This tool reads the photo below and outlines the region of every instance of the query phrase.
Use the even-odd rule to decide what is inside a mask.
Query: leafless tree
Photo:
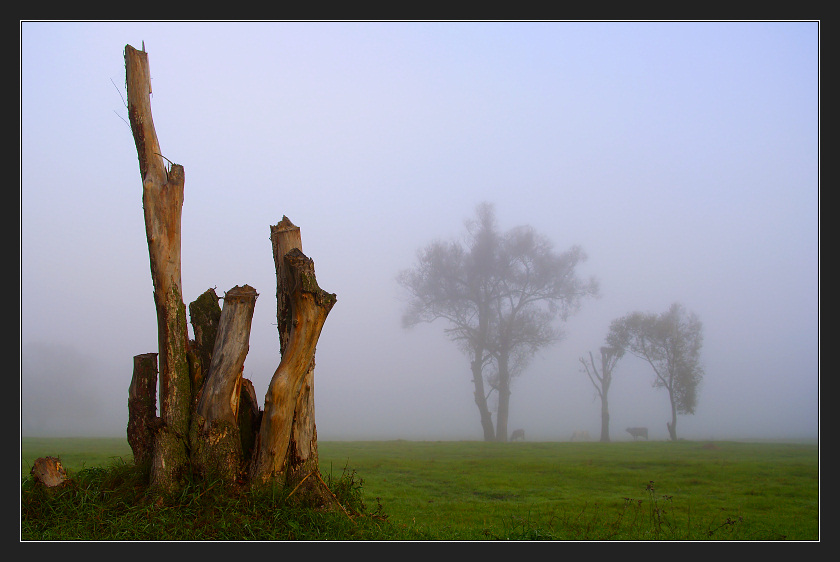
[[[600,350],[600,360],[598,364],[590,351],[588,359],[580,358],[584,370],[598,393],[601,403],[601,429],[600,442],[609,442],[609,421],[610,417],[608,403],[608,394],[612,380],[612,372],[619,359],[623,356],[624,349],[602,346]]]

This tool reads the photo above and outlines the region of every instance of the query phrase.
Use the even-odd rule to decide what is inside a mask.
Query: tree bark
[[[276,225],[270,226],[270,239],[272,246],[272,253],[275,265],[278,331],[280,340],[281,353],[285,352],[292,330],[291,289],[289,285],[288,272],[284,262],[284,257],[292,250],[296,249],[302,251],[302,241],[299,227],[296,226],[284,215],[282,220]]]
[[[317,435],[314,412],[314,371],[315,363],[314,356],[304,379],[303,385],[296,401],[289,447],[286,462],[286,481],[288,485],[294,486],[313,471],[318,469]],[[270,236],[276,276],[277,309],[278,331],[282,354],[287,349],[293,328],[292,309],[292,289],[289,285],[289,273],[283,257],[293,250],[302,250],[300,228],[296,226],[284,215],[279,223],[270,227]]]
[[[278,314],[282,316],[281,323],[289,328],[288,340],[284,345],[281,361],[270,382],[250,473],[252,482],[257,485],[273,482],[282,485],[286,484],[288,455],[292,448],[292,437],[295,414],[302,391],[306,385],[307,374],[311,371],[316,345],[326,318],[336,301],[336,295],[328,293],[319,287],[315,275],[313,261],[305,256],[299,248],[293,248],[284,255],[281,265],[283,294],[278,296]],[[310,438],[304,432],[298,437]]]
[[[194,352],[198,360],[199,365],[192,377],[193,396],[196,401],[209,372],[221,314],[221,308],[218,303],[219,299],[214,289],[210,288],[189,305],[190,319],[195,339],[194,346]]]
[[[154,422],[157,411],[157,402],[156,389],[158,373],[156,353],[148,353],[135,356],[132,379],[129,389],[127,439],[132,449],[135,465],[144,466],[151,463],[154,443]]]
[[[207,379],[200,393],[193,421],[191,436],[192,451],[191,456],[193,467],[200,473],[232,483],[239,474],[242,461],[242,448],[238,420],[239,403],[242,389],[244,364],[249,348],[249,338],[255,304],[258,294],[251,286],[233,287],[225,295]]]
[[[125,46],[126,82],[129,121],[137,150],[143,189],[143,205],[158,324],[161,416],[162,424],[155,439],[152,469],[152,485],[165,492],[174,492],[180,484],[188,466],[187,447],[191,405],[190,371],[187,357],[188,337],[185,306],[182,295],[181,270],[181,216],[184,192],[184,171],[182,166],[173,163],[168,170],[162,156],[152,118],[150,99],[151,87],[147,53]]]

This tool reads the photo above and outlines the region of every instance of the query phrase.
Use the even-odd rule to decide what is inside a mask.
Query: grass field
[[[368,513],[376,514],[366,527],[337,527],[316,536],[327,539],[414,540],[556,539],[568,540],[819,540],[819,449],[817,444],[678,441],[674,442],[560,443],[496,443],[472,442],[359,441],[319,443],[322,475],[330,483],[351,472],[355,474]],[[21,442],[21,472],[25,478],[34,459],[40,456],[59,456],[72,475],[91,467],[112,465],[120,456],[130,463],[131,452],[124,439],[26,439]],[[255,531],[256,521],[249,521],[243,535],[219,534],[219,528],[207,522],[198,535],[181,535],[173,531],[172,539],[288,538],[268,530]],[[41,539],[50,525],[41,521],[38,526],[25,526],[23,539]],[[298,526],[294,539],[307,536]]]

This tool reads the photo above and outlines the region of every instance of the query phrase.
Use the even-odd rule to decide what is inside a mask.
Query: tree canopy
[[[464,241],[436,241],[421,249],[415,266],[398,274],[398,281],[409,293],[409,302],[403,317],[403,327],[444,319],[447,325],[445,332],[470,358],[477,405],[480,411],[485,440],[507,440],[507,425],[511,378],[523,371],[536,351],[561,339],[564,334],[557,324],[576,312],[584,299],[598,295],[597,280],[579,278],[575,270],[587,257],[580,247],[574,246],[563,252],[556,252],[550,240],[529,226],[519,226],[505,232],[499,232],[492,204],[484,203],[477,207],[475,219],[467,221]],[[497,425],[494,430],[487,400],[494,390],[498,393]],[[491,390],[485,391],[485,379]]]

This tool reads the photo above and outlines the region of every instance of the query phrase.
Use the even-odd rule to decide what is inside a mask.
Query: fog
[[[603,293],[563,324],[566,339],[540,352],[512,386],[509,429],[524,428],[528,440],[566,440],[575,429],[600,434],[600,403],[577,359],[601,346],[612,320],[635,310],[661,313],[678,300],[704,324],[703,379],[695,415],[678,416],[677,434],[688,439],[819,438],[819,24],[814,22],[503,22],[257,23],[23,22],[20,29],[20,398],[22,435],[124,435],[133,355],[157,351],[157,332],[137,156],[125,113],[124,45],[149,52],[153,117],[164,157],[185,167],[186,185],[182,221],[183,294],[187,304],[212,286],[219,294],[245,282],[259,291],[245,372],[262,399],[279,360],[274,269],[268,229],[285,215],[301,228],[304,252],[314,259],[319,285],[339,298],[324,326],[316,354],[315,387],[316,421],[320,439],[482,439],[467,357],[445,337],[443,322],[402,329],[405,299],[394,277],[415,263],[417,250],[436,239],[456,239],[480,202],[494,203],[500,229],[529,224],[563,250],[580,244],[589,257],[577,273],[598,278]],[[666,439],[670,408],[666,391],[652,388],[653,372],[643,361],[628,355],[617,364],[610,396],[612,439],[629,439],[625,426],[648,426],[651,439]]]

